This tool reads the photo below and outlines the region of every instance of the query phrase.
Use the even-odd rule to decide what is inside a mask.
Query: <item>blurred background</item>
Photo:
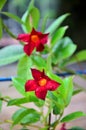
[[[56,18],[61,15],[65,13],[69,13],[71,14],[63,23],[63,25],[68,25],[69,27],[65,35],[70,36],[72,39],[78,46],[77,50],[79,50],[86,49],[86,18],[86,3],[81,0],[42,0],[35,0],[35,5],[40,9],[41,13],[41,20],[48,12],[50,16],[50,17],[48,21],[48,25],[49,24]],[[30,0],[8,0],[3,10],[6,11],[13,13],[19,16],[20,17],[22,17],[23,14],[26,10],[29,4]],[[22,30],[19,24],[4,16],[3,17],[3,18],[7,25],[13,33],[17,35],[18,33],[22,32]],[[8,37],[9,36],[5,33],[4,32],[4,37]]]

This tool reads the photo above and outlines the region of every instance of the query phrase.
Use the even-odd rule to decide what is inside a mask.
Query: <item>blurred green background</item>
[[[63,24],[64,25],[68,25],[69,27],[65,35],[70,36],[74,42],[75,43],[78,45],[78,50],[86,49],[86,12],[86,2],[84,2],[81,0],[35,0],[35,5],[40,9],[41,13],[41,19],[48,13],[50,15],[47,26],[51,22],[56,18],[61,15],[65,13],[70,13],[71,15],[67,18]],[[26,10],[29,4],[30,0],[8,0],[3,10],[6,11],[13,13],[19,16],[20,17],[22,17],[23,14]],[[21,26],[17,23],[8,19],[7,17],[3,16],[4,19],[6,23],[11,30],[12,32],[17,34],[21,32],[22,32]],[[7,36],[7,34],[3,34],[6,36]]]

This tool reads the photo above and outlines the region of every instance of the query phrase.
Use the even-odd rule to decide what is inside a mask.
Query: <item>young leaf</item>
[[[33,56],[32,55],[32,59],[33,63],[37,66],[37,68],[41,69],[45,69],[46,67],[46,61],[41,57],[37,55]]]
[[[84,130],[86,129],[76,126],[69,129],[70,130]]]
[[[32,67],[32,63],[31,58],[26,55],[24,55],[20,60],[18,64],[18,69],[17,74],[18,76],[23,78],[25,81],[32,78],[32,77],[30,69]]]
[[[32,109],[29,109],[23,108],[18,110],[13,114],[12,118],[13,122],[13,126],[20,123],[33,123],[34,121],[34,118],[38,119],[36,120],[35,121],[38,121],[40,117],[39,116],[38,112],[36,110]]]
[[[24,95],[25,96],[26,96],[25,87],[24,89],[25,81],[25,80],[21,78],[17,77],[13,78],[12,77],[12,81],[14,86],[20,94]]]
[[[21,24],[25,24],[24,23],[18,16],[8,12],[0,12],[3,14],[9,17],[17,22]]]
[[[66,14],[65,14],[57,18],[48,28],[49,29],[46,29],[45,33],[50,33],[51,36],[61,24],[69,15],[68,13]]]
[[[0,17],[0,40],[2,38],[3,32],[3,28],[2,19]]]
[[[0,10],[2,10],[2,9],[5,4],[7,0],[0,0]]]
[[[31,96],[27,95],[29,96],[23,98],[19,98],[13,99],[8,102],[8,106],[17,105],[18,105],[31,102],[38,102],[38,98],[35,97],[37,96],[29,95]]]
[[[76,111],[78,112],[74,112],[66,116],[61,119],[61,122],[68,122],[72,120],[74,120],[83,116],[86,116],[86,114],[80,111]]]
[[[65,27],[61,27],[58,29],[57,30],[54,34],[51,41],[52,45],[54,45],[57,41],[58,43],[58,39],[59,41],[64,35],[68,27],[69,26],[63,26]]]
[[[85,61],[86,59],[86,50],[82,50],[78,52],[68,60],[67,64],[70,65],[68,64],[73,64],[79,62]]]
[[[12,63],[16,61],[22,57],[24,55],[22,46],[18,45],[10,45],[5,47],[1,49],[0,50],[0,66],[5,65]]]
[[[58,43],[54,45],[51,51],[52,51],[53,57],[52,56],[53,61],[51,61],[55,64],[63,60],[64,59],[68,58],[69,57],[75,52],[76,48],[76,46],[73,42],[69,37],[66,37],[62,39],[57,42]]]
[[[40,17],[40,13],[38,9],[39,8],[34,7],[33,3],[34,5],[34,3],[32,0],[28,8],[24,14],[22,18],[22,21],[26,24],[22,25],[23,30],[27,33],[30,32],[31,32],[31,31],[33,27],[36,28],[38,27]]]
[[[58,89],[58,91],[63,99],[63,100],[65,104],[66,107],[70,102],[73,92],[73,77],[68,77],[64,79],[62,84],[61,85]]]

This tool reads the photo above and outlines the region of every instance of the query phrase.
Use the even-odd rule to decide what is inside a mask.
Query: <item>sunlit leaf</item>
[[[80,111],[76,111],[78,112],[74,112],[66,116],[61,119],[61,122],[68,122],[72,120],[74,120],[83,116],[86,116],[86,114]]]
[[[62,97],[63,100],[65,104],[66,107],[70,102],[73,92],[73,77],[68,77],[64,79],[62,84],[61,85],[58,89],[58,91]]]
[[[5,4],[7,0],[0,0],[0,10],[2,10],[2,9]]]
[[[20,94],[24,95],[25,96],[26,96],[25,87],[24,89],[25,81],[25,80],[21,78],[17,77],[13,78],[12,77],[12,81],[14,86]]]
[[[68,60],[67,64],[73,64],[79,62],[85,61],[86,59],[86,50],[82,50],[78,52],[72,57]]]
[[[57,30],[54,34],[51,41],[52,45],[53,45],[59,40],[63,37],[68,27],[69,26],[63,26],[65,27],[61,27],[58,29]]]
[[[22,25],[22,27],[24,31],[24,32],[28,33],[29,31],[30,33],[33,27],[36,29],[37,29],[39,22],[40,17],[40,13],[38,9],[39,8],[34,7],[34,1],[31,1],[31,2],[28,7],[26,11],[22,17],[22,20],[25,24]]]
[[[24,55],[20,60],[18,64],[18,71],[17,72],[18,76],[23,78],[24,80],[25,78],[25,81],[32,78],[31,71],[30,70],[32,66],[32,63],[31,58],[26,55]]]
[[[21,19],[22,18],[20,18],[16,15],[9,12],[0,12],[3,14],[7,16],[12,19],[21,24],[25,24],[24,23]]]
[[[32,109],[29,109],[23,108],[18,110],[13,114],[12,118],[13,122],[13,125],[15,125],[19,123],[24,123],[22,124],[27,123],[32,123],[38,121],[40,117],[39,116],[38,112],[36,110]],[[34,117],[33,118],[33,116],[34,116]],[[34,121],[34,119],[35,119],[35,120]]]
[[[23,51],[23,47],[19,45],[10,45],[5,47],[1,49],[0,50],[0,66],[9,64],[14,62],[18,60],[24,55]]]
[[[68,13],[66,14],[65,14],[57,18],[45,31],[45,33],[50,33],[51,36],[61,24],[69,15]]]
[[[62,39],[57,42],[53,47],[51,51],[52,51],[52,56],[53,54],[52,58],[53,60],[51,61],[55,64],[62,61],[62,60],[67,58],[71,56],[75,51],[76,50],[76,46],[73,42],[69,37],[66,37]]]

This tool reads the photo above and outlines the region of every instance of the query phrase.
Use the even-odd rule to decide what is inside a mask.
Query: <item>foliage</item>
[[[16,77],[13,77],[12,80],[13,85],[17,91],[21,94],[22,97],[13,99],[8,97],[4,97],[0,92],[0,110],[1,112],[3,100],[7,102],[7,106],[16,106],[20,108],[18,110],[14,112],[10,121],[11,125],[11,130],[16,125],[21,125],[22,129],[27,128],[31,127],[29,126],[36,127],[41,130],[47,130],[54,129],[61,123],[70,122],[68,121],[74,120],[83,116],[86,116],[86,114],[80,111],[77,111],[69,114],[64,117],[63,116],[65,108],[70,104],[72,96],[79,93],[79,92],[84,91],[80,88],[76,90],[75,90],[73,86],[73,76],[65,77],[62,78],[55,74],[62,72],[66,72],[67,70],[67,66],[70,64],[77,63],[78,61],[82,61],[86,60],[86,50],[83,50],[75,54],[74,54],[76,50],[77,47],[70,37],[66,36],[65,35],[66,29],[67,31],[68,26],[61,26],[62,22],[69,16],[69,13],[60,16],[50,25],[46,28],[46,22],[48,17],[45,17],[43,21],[42,26],[40,30],[35,37],[38,42],[35,46],[36,46],[36,48],[32,53],[32,54],[28,56],[25,52],[23,48],[26,44],[25,43],[20,41],[20,45],[13,45],[7,46],[1,49],[0,50],[0,66],[6,65],[12,63],[18,60],[17,73]],[[6,0],[0,0],[0,38],[4,37],[3,36],[3,28],[9,35],[9,36],[18,40],[17,36],[14,35],[7,26],[4,21],[2,17],[2,15],[4,15],[14,20],[20,24],[24,33],[28,33],[29,41],[30,43],[32,36],[32,31],[34,27],[35,31],[39,29],[40,17],[41,15],[39,10],[34,4],[34,0],[31,0],[31,1],[26,11],[22,16],[22,18],[20,18],[14,14],[13,14],[9,12],[3,12],[2,10],[6,2]],[[32,86],[40,84],[41,88],[48,80],[48,84],[51,85],[50,82],[59,83],[59,87],[58,88],[54,90],[54,83],[52,87],[47,85],[45,90],[46,94],[46,98],[43,100],[36,96],[35,93],[37,92],[32,91],[26,92],[25,89],[25,85],[28,80],[29,84],[31,80],[32,82],[34,76],[35,78],[34,79],[35,84],[31,84],[34,85]],[[39,83],[40,82],[36,79],[38,75],[37,73],[36,77],[33,73],[31,73],[31,68],[35,68],[41,72],[43,77],[43,82]],[[37,44],[42,45],[41,42],[43,42],[43,43],[44,50],[42,51],[39,50],[37,53]],[[51,122],[51,113],[56,116],[58,117],[52,124]],[[43,38],[43,33],[48,35],[48,40],[46,37],[47,43],[46,45],[45,42]],[[28,103],[33,103],[35,107],[31,108],[27,107],[28,106],[24,104],[30,104]],[[38,126],[34,125],[35,122],[35,125],[38,121],[39,122],[43,125]],[[44,112],[43,108],[46,108],[47,111],[45,115]],[[68,70],[70,72],[75,73],[74,71]],[[76,129],[74,128],[69,129],[71,130]],[[29,43],[27,43],[30,47],[31,47]],[[22,41],[27,40],[26,38]],[[79,128],[77,127],[76,127],[77,130]],[[22,36],[26,36],[25,34]],[[38,36],[40,36],[40,40],[39,38]]]

